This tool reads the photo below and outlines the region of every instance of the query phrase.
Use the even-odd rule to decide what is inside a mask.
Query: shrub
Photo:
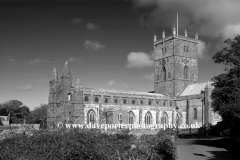
[[[4,139],[0,144],[0,148],[1,152],[0,159],[44,159],[61,160],[68,159],[72,160],[77,159],[122,159],[124,160],[135,159],[146,160],[144,159],[159,160],[170,160],[175,157],[174,143],[167,134],[163,136],[159,135],[142,135],[139,140],[134,136],[128,134],[128,131],[123,131],[116,134],[109,134],[103,133],[99,130],[86,130],[73,129],[69,130],[47,131],[39,131],[33,132],[33,136],[21,134],[15,136],[11,138]]]

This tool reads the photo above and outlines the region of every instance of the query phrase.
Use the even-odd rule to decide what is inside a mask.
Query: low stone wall
[[[0,129],[0,141],[6,138],[9,138],[17,134],[23,134],[32,135],[32,132],[36,130],[39,130],[40,125],[38,124],[10,124],[12,125],[1,126]]]

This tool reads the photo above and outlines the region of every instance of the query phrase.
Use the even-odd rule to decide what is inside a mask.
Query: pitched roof
[[[101,89],[97,89],[84,87],[82,89],[85,91],[89,90],[94,91],[103,92],[101,93],[107,92],[111,93],[126,94],[134,95],[145,96],[156,96],[161,97],[165,97],[167,96],[157,93],[152,93],[144,92],[130,91],[114,90],[107,89],[103,89],[99,88]]]
[[[192,84],[187,86],[179,96],[185,96],[192,95],[201,94],[201,91],[204,91],[206,86],[209,85],[210,85],[214,82],[203,82],[205,83]]]

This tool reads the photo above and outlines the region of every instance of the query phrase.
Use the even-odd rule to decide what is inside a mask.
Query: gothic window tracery
[[[145,116],[145,124],[151,124],[152,122],[152,116],[150,112],[148,111]]]
[[[161,124],[168,124],[168,116],[166,112],[164,112],[161,118]]]
[[[95,124],[96,118],[96,116],[94,115],[96,115],[94,111],[92,110],[90,110],[87,115],[87,122],[88,124],[92,123],[90,124]]]
[[[129,124],[134,124],[134,113],[131,111],[130,110],[128,118]]]
[[[121,124],[123,119],[123,115],[124,114],[120,113],[118,115],[118,123]]]

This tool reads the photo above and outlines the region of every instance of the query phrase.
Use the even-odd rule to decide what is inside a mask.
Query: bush
[[[0,159],[50,159],[54,160],[57,159],[61,160],[68,159],[72,160],[77,159],[122,159],[124,160],[135,159],[146,160],[144,159],[155,160],[168,160],[175,159],[176,155],[176,151],[174,143],[169,135],[165,134],[151,135],[143,135],[138,139],[134,136],[128,134],[128,131],[122,131],[122,133],[112,134],[101,133],[101,130],[86,130],[72,129],[70,130],[48,131],[39,131],[33,132],[32,136],[23,134],[17,135],[11,138],[4,139],[0,144],[0,148],[1,152]]]

